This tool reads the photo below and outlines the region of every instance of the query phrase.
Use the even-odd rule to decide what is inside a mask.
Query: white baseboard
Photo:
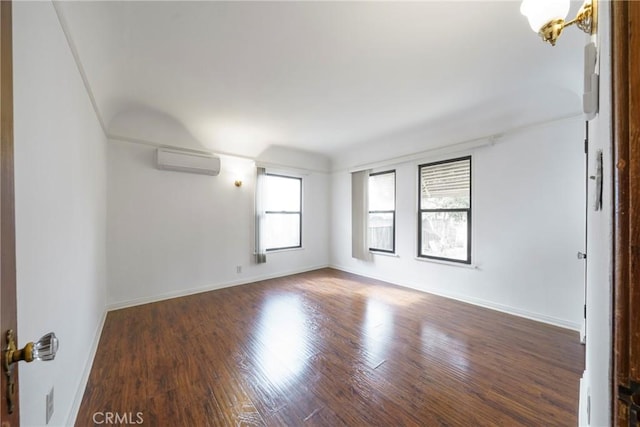
[[[327,264],[309,267],[266,275],[256,276],[241,280],[224,282],[203,287],[195,288],[162,294],[162,295],[140,298],[133,300],[120,302],[107,305],[95,333],[94,338],[89,352],[89,356],[85,364],[84,370],[78,386],[74,401],[66,419],[65,425],[75,425],[76,420],[82,401],[92,368],[95,357],[108,312],[114,310],[184,296],[205,292],[212,290],[252,283],[259,281],[297,274],[329,267]]]
[[[94,335],[94,339],[89,349],[89,356],[87,359],[76,393],[72,406],[67,416],[67,419],[64,425],[71,426],[75,425],[76,420],[82,401],[89,378],[92,369],[95,356],[96,355],[100,339],[106,319],[107,313],[106,308],[103,312],[102,317],[97,327]]]
[[[158,295],[138,298],[107,304],[107,311],[111,311],[165,300],[180,297],[201,293],[224,288],[243,285],[252,283],[306,272],[329,267],[329,264],[323,264],[270,274],[249,277],[238,280],[217,283],[195,288],[191,288],[182,290],[169,292]]]
[[[124,308],[185,296],[236,286],[292,275],[325,268],[330,268],[390,283],[396,285],[476,305],[498,311],[565,328],[580,331],[582,325],[559,319],[476,298],[422,289],[403,283],[396,282],[387,278],[369,275],[341,266],[324,264],[270,274],[250,277],[239,280],[223,282],[202,287],[170,292],[164,294],[108,304],[104,312],[97,328],[77,391],[65,425],[75,425],[76,418],[81,404],[91,371],[108,311]],[[580,397],[580,420],[586,418],[586,405],[583,401],[583,392],[586,396],[586,381],[582,378],[580,384],[581,388]]]
[[[386,277],[365,274],[339,265],[330,265],[331,268],[366,277],[387,282],[399,286],[405,287],[459,301],[468,303],[504,313],[513,315],[575,331],[580,331],[582,325],[566,320],[553,317],[490,301],[453,293],[447,293],[437,290],[420,288],[409,283],[395,281]]]

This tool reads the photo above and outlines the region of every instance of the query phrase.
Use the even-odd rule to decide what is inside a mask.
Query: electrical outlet
[[[236,271],[238,274],[242,273],[242,266],[238,265],[237,267],[236,265]]]
[[[49,422],[53,414],[54,410],[54,388],[52,387],[50,391],[46,396],[46,424],[49,424]]]

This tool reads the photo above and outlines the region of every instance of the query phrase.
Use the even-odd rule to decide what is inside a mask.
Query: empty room
[[[2,426],[141,425],[166,426],[396,426],[580,426],[637,425],[640,414],[640,380],[638,246],[638,29],[640,2],[527,1],[79,1],[1,1],[1,199],[3,372],[0,388]]]

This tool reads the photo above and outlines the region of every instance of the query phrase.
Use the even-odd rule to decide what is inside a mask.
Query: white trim
[[[271,166],[268,166],[264,163],[256,161],[256,167],[264,167],[266,175],[274,175],[287,178],[292,178],[299,179],[303,181],[309,176],[309,172],[298,168],[290,168],[282,165],[278,166],[271,164]]]
[[[590,399],[590,385],[588,372],[585,370],[580,380],[579,385],[579,397],[578,420],[578,427],[588,427],[590,424],[590,408],[591,404]]]
[[[381,280],[395,285],[472,304],[494,310],[540,322],[573,330],[580,331],[580,325],[560,319],[526,311],[476,298],[462,297],[455,295],[423,290],[383,278],[363,274],[354,270],[332,264],[314,266],[268,275],[256,276],[242,280],[231,281],[179,291],[166,293],[151,297],[144,297],[131,300],[107,304],[106,308],[99,323],[90,349],[88,358],[71,408],[68,414],[66,425],[74,425],[82,402],[102,333],[108,312],[116,310],[170,299],[185,296],[236,286],[251,284],[259,281],[266,280],[327,268],[331,268],[365,277]]]
[[[572,322],[567,320],[532,312],[514,307],[477,298],[451,293],[444,293],[440,291],[422,289],[403,282],[398,282],[385,277],[365,274],[361,272],[345,267],[332,264],[328,267],[338,270],[382,281],[399,286],[416,290],[422,292],[447,298],[467,303],[512,315],[575,331],[580,331],[580,324]]]
[[[313,169],[308,169],[292,166],[270,162],[266,162],[256,159],[255,162],[257,167],[262,167],[266,169],[267,173],[276,174],[285,174],[301,178],[309,176],[311,172],[323,173],[324,174],[329,174],[331,170]]]
[[[253,161],[257,167],[265,167],[265,169],[276,171],[301,177],[307,176],[313,173],[331,174],[331,171],[327,169],[302,168],[275,163],[265,163],[254,157],[230,153],[225,151],[200,149],[168,144],[160,143],[148,140],[117,135],[107,132],[106,135],[109,143],[121,142],[138,145],[175,150],[182,152],[188,152],[196,154],[201,154],[214,155],[222,157],[228,157]]]
[[[266,251],[267,255],[271,254],[275,254],[283,252],[300,251],[305,250],[305,249],[306,248],[304,246],[296,247],[277,249],[267,249]]]
[[[420,257],[416,256],[413,258],[417,261],[438,264],[445,265],[470,269],[479,269],[478,265],[473,263],[469,264],[461,262],[450,261],[430,258],[424,257]]]
[[[109,137],[106,126],[97,105],[97,103],[85,71],[76,48],[69,31],[68,26],[61,12],[57,1],[52,1],[52,5],[56,14],[63,33],[66,39],[69,48],[88,96],[97,119],[105,136]]]
[[[114,134],[109,132],[99,108],[88,78],[81,60],[76,46],[71,36],[68,25],[57,1],[51,1],[52,5],[57,16],[62,31],[64,35],[71,54],[73,58],[91,105],[105,137],[110,141],[117,141],[150,146],[158,148],[165,148],[198,153],[211,154],[205,147],[201,149],[185,147],[177,145],[165,144],[143,139]],[[326,169],[318,168],[303,168],[274,163],[268,163],[262,162],[261,164],[271,167],[285,168],[298,170],[307,175],[310,172],[314,172],[328,174],[332,172],[330,166]],[[250,160],[258,162],[258,159],[248,156],[219,151],[215,151],[213,154],[221,156],[226,156]]]
[[[111,303],[107,304],[107,311],[111,311],[170,299],[197,294],[201,293],[230,287],[251,284],[257,282],[311,271],[330,267],[327,263],[321,265],[311,266],[298,269],[270,274],[254,276],[248,278],[212,284],[200,287],[168,292],[152,296],[136,298],[129,300]]]
[[[516,133],[531,128],[541,126],[563,120],[583,117],[585,113],[581,112],[572,113],[537,122],[522,125],[489,135],[482,136],[451,144],[443,145],[393,158],[335,170],[331,165],[327,170],[321,169],[295,169],[329,174],[343,171],[354,172],[365,169],[372,169],[405,163],[439,151],[443,154],[447,154],[461,150],[469,150],[495,144],[497,139],[507,134]],[[80,75],[94,111],[105,136],[110,140],[115,140],[132,143],[184,150],[189,150],[197,152],[202,150],[193,149],[177,146],[162,144],[150,141],[110,134],[105,124],[85,71],[80,59],[77,49],[73,41],[66,21],[61,11],[57,1],[52,1],[53,7]],[[247,156],[222,152],[216,152],[215,154],[249,159],[257,161],[257,159]],[[323,155],[331,159],[340,156],[339,152],[333,154],[313,153]],[[289,166],[263,162],[262,164],[289,168]],[[380,139],[376,138],[368,142],[374,142]]]
[[[335,169],[330,166],[327,170],[321,169],[307,169],[295,168],[300,170],[324,173],[333,173],[345,171],[352,172],[365,169],[372,169],[405,163],[421,157],[438,151],[447,154],[461,150],[469,150],[489,145],[493,145],[497,139],[507,134],[514,133],[530,128],[536,127],[567,119],[583,117],[584,112],[567,114],[543,121],[531,123],[509,129],[494,134],[482,136],[459,142],[435,147],[386,160],[339,169]],[[201,150],[163,144],[134,138],[110,134],[107,129],[102,116],[98,108],[97,103],[76,47],[71,37],[68,25],[61,11],[57,1],[52,1],[53,6],[84,85],[97,118],[105,135],[108,139],[132,143],[184,150],[190,150],[196,152]],[[257,159],[251,157],[217,151],[215,154],[244,158],[257,161]],[[263,162],[261,164],[265,165],[290,168],[289,166]],[[340,156],[339,152],[332,155],[323,154],[330,159]]]
[[[471,152],[474,150],[494,145],[501,135],[493,135],[488,137],[484,137],[458,143],[438,146],[415,153],[389,159],[373,163],[359,165],[347,170],[352,173],[366,169],[381,169],[393,166],[397,166],[409,163],[413,163],[420,164],[426,162],[437,161],[458,157],[457,153]],[[438,160],[422,160],[434,158]],[[335,170],[332,172],[338,172],[341,170]]]
[[[100,340],[106,319],[107,311],[105,307],[105,309],[94,335],[94,339],[89,348],[88,357],[79,383],[77,389],[71,408],[67,416],[67,420],[64,425],[75,425],[77,416],[82,402],[93,364]]]
[[[107,137],[110,142],[123,142],[140,145],[144,145],[156,148],[160,148],[174,150],[182,152],[187,152],[195,154],[203,154],[210,155],[214,154],[224,156],[240,158],[249,160],[253,160],[252,158],[244,156],[227,154],[223,152],[219,152],[213,153],[212,151],[208,151],[204,149],[198,149],[175,145],[159,143],[138,138],[127,137],[106,132]]]
[[[369,253],[373,254],[374,255],[378,255],[382,256],[389,257],[399,258],[399,255],[397,253],[393,252],[394,253],[389,252],[379,251],[369,249]]]
[[[535,122],[512,128],[494,134],[482,136],[454,143],[435,146],[422,151],[414,152],[392,158],[336,169],[332,169],[332,173],[342,172],[346,171],[351,173],[367,169],[374,169],[404,164],[435,156],[442,156],[446,157],[458,152],[469,151],[494,145],[500,141],[506,134],[515,134],[533,128],[545,126],[556,122],[583,117],[583,112],[563,115],[543,121]]]

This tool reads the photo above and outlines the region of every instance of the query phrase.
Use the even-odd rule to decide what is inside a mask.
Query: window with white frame
[[[302,178],[272,174],[266,173],[264,181],[264,212],[265,216],[264,233],[264,244],[267,251],[281,250],[301,247],[302,221]]]
[[[375,251],[391,253],[395,253],[395,170],[369,174],[368,185],[368,243],[370,251]]]
[[[428,258],[470,264],[471,260],[471,156],[466,157],[419,165],[419,209],[418,256]]]

